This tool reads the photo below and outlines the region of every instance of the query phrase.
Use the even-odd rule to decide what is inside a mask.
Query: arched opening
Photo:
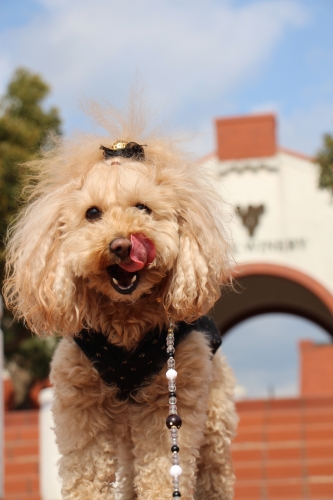
[[[318,343],[328,343],[333,337],[333,297],[322,285],[312,278],[297,270],[282,266],[267,264],[249,264],[235,270],[235,290],[227,289],[221,299],[216,303],[213,314],[224,338],[223,351],[235,372],[241,397],[244,388],[243,396],[251,398],[297,396],[299,387],[299,341],[306,339]]]
[[[234,290],[226,289],[214,308],[212,314],[220,329],[222,335],[241,321],[260,314],[279,312],[293,314],[311,320],[325,330],[333,337],[333,296],[326,288],[313,278],[297,270],[284,266],[258,263],[244,265],[236,269],[233,274],[236,281]]]

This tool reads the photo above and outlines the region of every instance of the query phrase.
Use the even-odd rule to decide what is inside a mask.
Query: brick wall
[[[233,444],[233,457],[237,476],[235,500],[333,500],[333,397],[322,397],[249,401],[240,402],[237,406],[240,418],[238,434]]]
[[[38,410],[31,410],[33,411],[5,412],[5,478],[4,487],[5,495],[4,500],[40,500],[39,489],[39,446],[38,423]]]
[[[232,448],[237,479],[235,500],[333,500],[333,396],[250,401],[237,402],[237,408],[240,418],[238,433]],[[40,500],[39,491],[38,462],[38,411],[7,412],[5,420],[5,500]]]

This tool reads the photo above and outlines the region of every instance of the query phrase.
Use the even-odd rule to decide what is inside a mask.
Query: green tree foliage
[[[4,239],[8,224],[12,217],[17,212],[17,201],[20,191],[20,180],[19,165],[31,159],[43,144],[50,132],[60,133],[60,120],[57,108],[52,108],[48,111],[43,111],[42,104],[49,92],[49,86],[43,81],[39,75],[30,73],[27,69],[19,68],[15,73],[8,86],[7,92],[0,102],[0,221],[0,257],[3,261]]]
[[[317,155],[316,160],[320,167],[319,187],[323,188],[327,188],[333,193],[333,136],[329,134],[325,134],[323,140],[323,146],[319,151]]]
[[[49,87],[38,74],[32,73],[26,69],[20,67],[15,72],[8,86],[6,93],[0,100],[0,271],[1,289],[2,285],[4,258],[4,242],[8,225],[18,209],[18,200],[21,189],[21,173],[20,164],[31,160],[34,156],[46,143],[51,132],[59,135],[61,122],[57,108],[44,109],[43,103],[50,91]],[[40,340],[32,337],[30,332],[21,324],[14,323],[9,312],[5,311],[2,324],[5,338],[5,357],[16,386],[25,385],[24,390],[20,390],[20,396],[16,401],[18,406],[27,406],[27,394],[29,387],[36,379],[45,378],[48,374],[48,363],[54,346],[54,342]],[[14,372],[21,374],[16,380]],[[24,371],[26,377],[21,376]]]

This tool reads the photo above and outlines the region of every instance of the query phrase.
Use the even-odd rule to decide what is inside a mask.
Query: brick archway
[[[281,312],[293,314],[309,319],[322,327],[333,337],[333,295],[321,284],[313,278],[293,268],[279,265],[264,263],[250,263],[241,265],[234,269],[233,276],[236,281],[235,290],[224,290],[222,296],[216,304],[212,313],[220,329],[222,335],[239,322],[256,315],[272,312]]]

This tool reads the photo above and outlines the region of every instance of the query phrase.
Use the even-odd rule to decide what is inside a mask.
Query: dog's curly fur
[[[60,473],[63,482],[62,495],[65,500],[144,500],[168,500],[173,495],[169,473],[171,452],[165,420],[168,410],[168,389],[164,369],[136,393],[135,403],[118,400],[115,387],[107,386],[72,338],[83,328],[91,328],[104,334],[110,342],[132,350],[150,329],[167,325],[169,320],[190,322],[209,311],[220,294],[220,288],[228,272],[229,250],[222,217],[223,207],[202,166],[180,151],[175,141],[146,134],[141,111],[133,109],[124,117],[109,109],[105,113],[95,106],[94,112],[109,133],[105,136],[82,134],[63,141],[29,165],[30,177],[27,203],[11,230],[8,245],[7,274],[4,292],[7,304],[39,336],[58,334],[63,336],[52,362],[51,378],[55,393],[53,409],[58,446],[61,454]],[[233,473],[230,455],[230,443],[235,431],[236,419],[233,402],[233,377],[219,352],[212,358],[208,342],[200,332],[193,332],[176,348],[178,412],[183,420],[179,441],[182,468],[181,487],[183,500],[230,500],[233,495]],[[110,251],[110,242],[117,238],[128,238],[137,232],[146,235],[155,245],[156,257],[150,265],[139,271],[139,282],[133,293],[121,294],[111,285],[107,267],[119,263],[119,257]],[[141,162],[123,158],[114,164],[104,160],[100,145],[109,145],[118,139],[145,144],[145,160]],[[102,214],[100,219],[87,221],[86,212],[91,207],[98,207]],[[137,208],[138,203],[150,208],[151,212]]]

